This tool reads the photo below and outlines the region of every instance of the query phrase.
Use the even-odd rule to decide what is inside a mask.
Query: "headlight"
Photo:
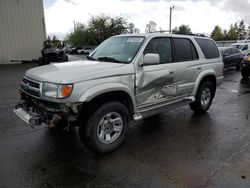
[[[58,98],[65,98],[69,97],[73,89],[73,85],[71,84],[58,84],[48,83],[44,82],[42,85],[42,95],[47,97]]]

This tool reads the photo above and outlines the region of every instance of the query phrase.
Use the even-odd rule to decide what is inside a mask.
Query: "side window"
[[[232,54],[231,49],[226,49],[224,53],[224,54],[231,55]]]
[[[172,55],[171,42],[170,38],[162,37],[158,38],[153,38],[148,44],[144,51],[144,55],[148,53],[155,53],[159,54],[160,58],[160,62],[161,64],[165,63],[169,63],[172,62]]]
[[[208,59],[219,58],[220,56],[220,54],[216,45],[215,42],[209,39],[201,38],[195,38],[196,41],[200,47],[203,53],[207,60]]]
[[[177,62],[186,61],[190,61],[198,59],[198,57],[197,52],[195,48],[189,39],[179,38],[173,38],[174,52],[174,61]]]
[[[238,50],[234,49],[232,49],[232,54],[235,54],[239,52]]]
[[[248,49],[248,45],[245,45],[242,50],[243,51],[247,50]]]

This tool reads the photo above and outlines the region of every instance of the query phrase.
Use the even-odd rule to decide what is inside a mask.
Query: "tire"
[[[197,93],[195,97],[195,101],[189,104],[192,111],[200,113],[205,113],[210,107],[212,103],[214,95],[215,90],[215,86],[213,85],[211,81],[205,81],[201,83],[198,89]]]
[[[63,62],[67,62],[68,60],[68,56],[65,54],[62,55],[62,60]]]
[[[129,121],[129,114],[127,109],[122,103],[113,101],[105,103],[95,110],[92,114],[88,119],[86,124],[83,123],[79,128],[79,134],[82,141],[86,147],[95,152],[100,153],[106,153],[111,152],[118,148],[124,141],[126,137],[127,129]],[[116,122],[113,121],[116,119]]]
[[[43,57],[39,57],[38,60],[38,66],[42,66],[43,64]]]
[[[242,77],[245,81],[246,80],[250,77],[249,76],[248,72],[244,69],[242,69],[241,72]]]

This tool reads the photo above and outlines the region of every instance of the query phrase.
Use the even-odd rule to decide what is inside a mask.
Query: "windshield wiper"
[[[96,61],[96,59],[90,56],[86,56],[86,59]]]
[[[101,61],[113,62],[120,63],[125,63],[125,62],[118,60],[114,58],[105,56],[106,57],[99,57],[98,60]]]

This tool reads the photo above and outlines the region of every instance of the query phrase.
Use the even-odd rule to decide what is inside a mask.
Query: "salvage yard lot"
[[[18,90],[20,82],[26,69],[36,66],[32,64],[20,64],[18,65],[0,65],[0,84],[1,88],[0,95],[0,187],[84,187],[228,187],[250,187],[250,83],[241,83],[241,74],[233,69],[226,70],[223,84],[218,87],[215,99],[208,113],[201,115],[194,114],[187,106],[169,111],[164,114],[149,118],[137,123],[131,123],[128,136],[127,142],[115,152],[105,155],[96,155],[85,148],[79,140],[77,128],[71,130],[67,133],[58,133],[50,131],[45,125],[33,128],[26,124],[16,117],[12,110],[19,100],[19,94]]]

